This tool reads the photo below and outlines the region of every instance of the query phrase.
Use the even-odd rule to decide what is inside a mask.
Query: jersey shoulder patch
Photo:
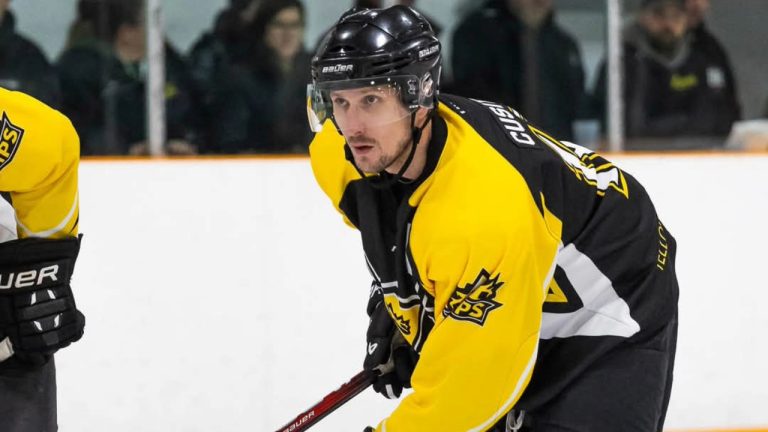
[[[493,276],[483,268],[480,273],[473,282],[461,287],[456,288],[443,311],[443,316],[453,318],[457,320],[471,322],[480,326],[483,326],[490,312],[502,306],[502,304],[496,300],[497,292],[505,283],[499,280],[500,274]]]
[[[6,112],[3,112],[0,127],[0,171],[12,161],[22,141],[24,133],[24,129],[13,124]]]

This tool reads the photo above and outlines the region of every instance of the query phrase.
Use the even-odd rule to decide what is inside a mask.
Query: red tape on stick
[[[325,396],[322,400],[307,410],[298,415],[294,420],[277,430],[277,432],[298,432],[305,431],[318,422],[323,418],[343,405],[348,401],[363,391],[371,385],[373,381],[373,374],[367,371],[364,371],[359,373],[338,389]]]

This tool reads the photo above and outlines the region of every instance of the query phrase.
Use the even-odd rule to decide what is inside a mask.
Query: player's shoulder
[[[487,177],[488,182],[492,183],[491,187],[496,188],[498,173],[502,171],[512,171],[522,176],[532,191],[540,190],[545,177],[560,171],[562,164],[557,152],[552,147],[555,139],[533,126],[515,109],[500,103],[446,95],[441,95],[441,115],[449,125],[449,134],[460,138],[462,150],[457,150],[466,156],[476,153],[473,148],[483,149],[482,153],[495,160],[501,170],[495,172],[493,176]]]
[[[29,95],[22,92],[9,90],[0,88],[0,108],[3,112],[3,117],[8,119],[13,118],[19,121],[23,121],[29,125],[39,124],[43,127],[50,127],[51,122],[59,123],[65,120],[68,124],[67,118],[59,111],[49,106],[45,103]]]
[[[469,128],[486,142],[504,155],[521,151],[525,153],[536,152],[545,148],[524,117],[513,108],[501,103],[467,98],[451,95],[440,95],[440,102],[443,107],[443,117],[450,117],[449,121],[455,129]]]
[[[50,152],[52,143],[57,143],[73,158],[77,158],[79,154],[79,141],[75,130],[72,124],[66,116],[35,98],[24,93],[0,88],[0,169],[10,165],[17,153],[26,155],[23,159],[29,162],[15,163],[16,167],[20,164],[27,167],[26,163],[41,163],[41,154]],[[60,155],[65,152],[58,152],[54,154]]]
[[[323,191],[331,198],[334,203],[338,204],[348,184],[359,176],[348,160],[345,150],[345,140],[338,132],[332,122],[328,119],[320,132],[316,133],[309,147],[311,167],[316,180]]]
[[[332,122],[328,119],[319,132],[315,134],[309,146],[309,152],[313,167],[329,169],[345,163],[344,146],[345,142],[343,137],[339,134]]]

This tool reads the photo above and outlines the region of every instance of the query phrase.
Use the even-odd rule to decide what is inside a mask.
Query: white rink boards
[[[85,339],[58,355],[60,431],[64,432],[113,431],[273,431],[361,369],[367,320],[364,310],[370,282],[355,231],[346,227],[314,182],[307,159],[226,159],[170,161],[84,161],[81,167],[81,229],[85,236],[73,284],[79,306],[88,315]],[[678,269],[681,289],[679,342],[674,391],[667,422],[669,428],[768,426],[768,384],[763,363],[768,353],[764,333],[768,326],[768,283],[762,273],[766,258],[768,207],[768,155],[614,156],[608,157],[645,184],[664,222],[679,242]],[[318,424],[316,431],[358,431],[381,420],[395,405],[369,390]]]

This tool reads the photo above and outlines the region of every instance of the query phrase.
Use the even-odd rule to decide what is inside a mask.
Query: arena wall
[[[307,159],[236,159],[133,161],[87,160],[81,166],[81,229],[85,236],[74,282],[79,307],[88,315],[85,339],[58,355],[60,430],[64,431],[273,431],[356,373],[361,368],[367,319],[364,310],[370,282],[355,231],[347,228],[314,182]],[[768,425],[768,376],[765,369],[768,289],[765,275],[768,209],[768,155],[665,155],[614,155],[612,159],[646,185],[664,222],[679,242],[678,271],[681,289],[679,345],[674,389],[667,422],[669,429],[758,427]],[[313,431],[355,431],[376,423],[395,406],[369,390],[320,423]]]

